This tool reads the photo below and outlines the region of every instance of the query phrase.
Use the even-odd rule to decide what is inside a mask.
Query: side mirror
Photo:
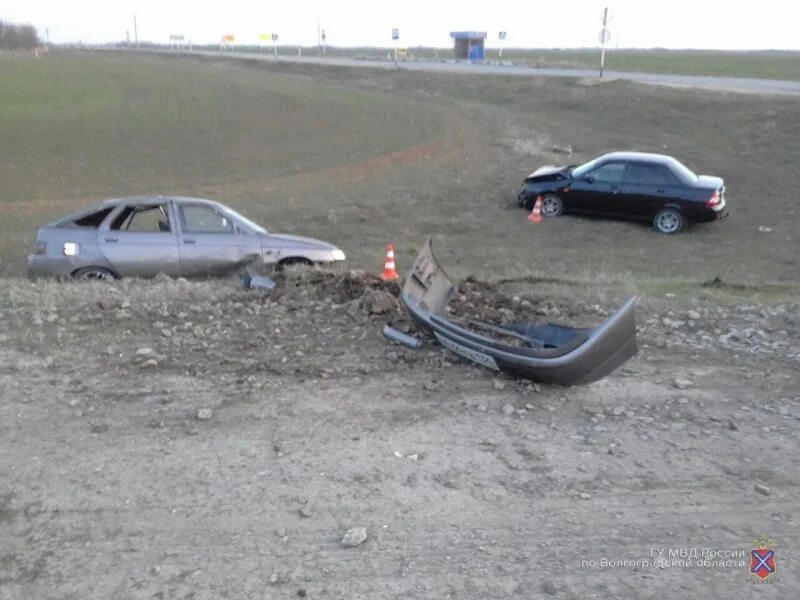
[[[592,183],[596,180],[595,179],[592,175],[587,175],[582,179],[586,182],[591,184]]]

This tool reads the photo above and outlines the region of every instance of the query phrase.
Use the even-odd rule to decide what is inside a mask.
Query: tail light
[[[35,245],[34,252],[35,255],[45,255],[46,253],[46,242],[41,241],[37,241]]]
[[[710,208],[714,208],[718,206],[721,202],[721,195],[718,189],[705,203],[706,206]]]

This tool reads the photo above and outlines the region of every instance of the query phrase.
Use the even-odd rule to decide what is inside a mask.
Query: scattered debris
[[[365,527],[354,527],[346,532],[341,541],[341,545],[345,547],[354,547],[360,545],[367,539],[367,531]]]
[[[209,408],[202,408],[197,411],[196,416],[197,420],[206,421],[211,420],[213,416],[213,411]]]
[[[754,489],[756,492],[765,496],[769,496],[771,492],[769,488],[762,484],[758,484],[758,483],[754,485]]]
[[[672,383],[673,387],[680,390],[686,389],[694,385],[692,381],[687,379],[681,378],[675,378]]]
[[[275,289],[277,285],[275,281],[270,278],[262,276],[246,273],[243,278],[243,285],[245,289],[265,289],[269,291]]]
[[[772,228],[769,228],[771,227],[761,225],[761,226],[758,227],[758,231],[760,232],[767,233],[772,232]]]
[[[386,324],[382,331],[383,335],[390,339],[410,348],[415,349],[419,348],[422,344],[422,342],[412,336],[405,334]]]

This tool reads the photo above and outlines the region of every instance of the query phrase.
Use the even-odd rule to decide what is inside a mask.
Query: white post
[[[600,78],[603,78],[604,67],[605,49],[607,29],[607,25],[608,7],[605,7],[603,15],[603,28],[601,34],[601,53],[600,74]]]

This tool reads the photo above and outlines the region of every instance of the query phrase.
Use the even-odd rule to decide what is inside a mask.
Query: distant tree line
[[[36,29],[32,25],[26,24],[14,24],[0,20],[0,49],[6,50],[29,49],[36,48],[40,43]]]

